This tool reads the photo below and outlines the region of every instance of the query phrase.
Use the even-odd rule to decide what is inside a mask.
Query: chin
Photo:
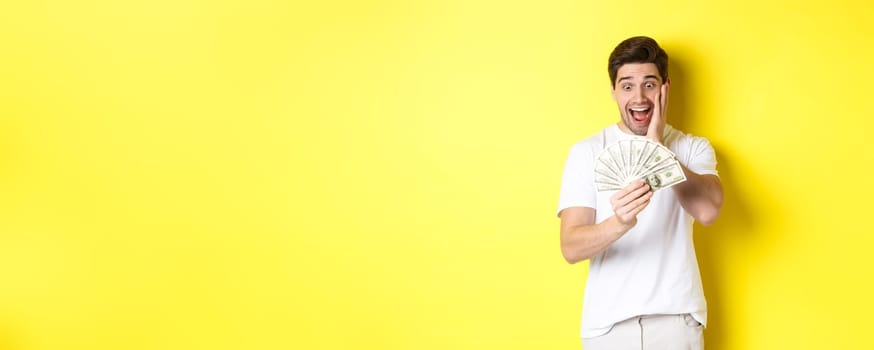
[[[638,136],[646,136],[647,132],[648,132],[649,124],[636,128],[631,125],[628,124],[631,124],[624,121],[623,121],[626,127],[627,128],[633,133]]]

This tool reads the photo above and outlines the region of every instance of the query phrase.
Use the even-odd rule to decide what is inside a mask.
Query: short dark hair
[[[663,82],[665,82],[668,76],[668,58],[667,54],[658,44],[654,39],[644,36],[635,36],[627,39],[621,42],[612,52],[609,57],[608,66],[608,71],[611,82],[611,86],[615,87],[618,71],[622,65],[632,63],[653,63],[657,68],[661,76]]]

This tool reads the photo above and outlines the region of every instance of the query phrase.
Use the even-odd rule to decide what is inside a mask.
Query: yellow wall
[[[585,2],[581,1],[300,1],[250,0],[50,1],[7,1],[0,6],[0,349],[576,349],[585,265],[568,266],[560,256],[555,210],[563,164],[570,145],[618,119],[605,67],[608,52],[626,36],[645,34],[655,37],[671,54],[673,86],[668,121],[688,132],[709,137],[717,151],[726,192],[725,210],[716,224],[695,233],[712,319],[705,338],[709,349],[858,349],[870,345],[872,228],[871,131],[874,126],[874,30],[867,1],[795,2],[735,1],[707,6],[698,1]]]

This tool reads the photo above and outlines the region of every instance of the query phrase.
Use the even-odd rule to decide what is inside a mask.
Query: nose
[[[646,101],[646,97],[645,92],[643,86],[641,86],[636,89],[634,89],[633,96],[633,101],[638,102],[642,102]]]

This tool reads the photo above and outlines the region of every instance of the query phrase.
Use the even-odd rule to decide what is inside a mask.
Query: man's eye
[[[624,85],[623,84],[622,89],[627,91],[631,89],[631,86],[629,85]]]
[[[652,88],[656,85],[653,83],[646,83],[645,86],[647,88]]]

